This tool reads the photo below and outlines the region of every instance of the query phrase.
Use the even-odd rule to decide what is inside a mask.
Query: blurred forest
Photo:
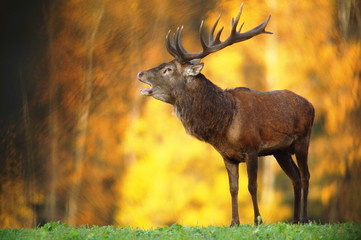
[[[222,17],[218,26],[225,25],[224,38],[230,31],[231,17],[236,17],[241,1],[213,0],[45,0],[23,1],[4,1],[1,6],[0,71],[0,227],[31,227],[51,221],[61,220],[70,224],[137,226],[147,228],[177,223],[189,225],[228,225],[231,218],[231,203],[227,174],[220,156],[210,146],[187,135],[169,105],[140,95],[138,90],[144,85],[135,78],[138,72],[172,59],[165,49],[164,38],[169,29],[175,30],[177,26],[184,25],[184,46],[191,51],[199,51],[200,45],[197,32],[202,18],[208,31],[220,12]],[[289,89],[309,99],[317,110],[311,143],[309,161],[311,176],[309,202],[310,219],[323,222],[361,221],[361,0],[326,0],[304,1],[266,0],[245,0],[241,21],[245,21],[244,32],[264,21],[269,14],[273,15],[267,28],[274,35],[262,35],[223,50],[204,59],[205,66],[203,73],[216,84],[223,88],[245,86],[258,90]],[[292,218],[293,198],[292,184],[273,158],[260,159],[259,178],[259,200],[261,213],[265,222],[285,221]],[[252,222],[253,214],[251,199],[247,189],[246,167],[240,164],[239,212],[242,224]]]

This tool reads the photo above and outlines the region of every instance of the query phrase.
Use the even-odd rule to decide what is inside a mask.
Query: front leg
[[[228,173],[229,181],[230,192],[232,200],[232,219],[230,227],[231,226],[235,226],[240,224],[239,220],[238,209],[238,200],[239,180],[239,163],[235,162],[232,161],[226,158],[224,158],[225,165]]]
[[[258,206],[257,197],[257,181],[258,161],[258,157],[256,153],[253,153],[248,155],[248,157],[246,161],[248,178],[248,189],[251,195],[254,209],[254,221],[255,225],[261,224],[262,222]]]

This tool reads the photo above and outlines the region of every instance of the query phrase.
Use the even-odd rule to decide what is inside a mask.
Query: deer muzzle
[[[150,96],[152,92],[152,84],[148,82],[143,79],[144,75],[144,72],[139,72],[137,76],[138,80],[146,84],[150,85],[150,87],[146,88],[140,90],[141,94],[146,96]]]

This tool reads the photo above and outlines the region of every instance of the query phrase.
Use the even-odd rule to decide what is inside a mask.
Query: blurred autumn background
[[[51,221],[60,220],[72,224],[135,226],[145,228],[160,226],[176,222],[187,225],[228,225],[231,218],[231,204],[227,174],[221,158],[210,146],[187,135],[178,119],[173,115],[171,106],[150,98],[141,97],[138,90],[145,86],[135,79],[138,72],[172,59],[165,49],[164,39],[168,30],[184,24],[184,46],[191,51],[201,50],[198,35],[199,23],[204,19],[207,33],[220,12],[222,16],[219,26],[225,26],[222,40],[229,33],[231,21],[238,11],[242,1],[209,0],[44,0],[22,1],[3,1],[0,11],[0,71],[0,227],[31,227]],[[259,90],[289,89],[309,99],[317,109],[311,144],[309,162],[311,176],[309,202],[309,215],[312,220],[323,222],[361,221],[361,0],[319,0],[313,1],[245,0],[241,21],[245,21],[244,32],[264,21],[269,14],[273,15],[267,28],[274,35],[262,35],[223,50],[204,59],[205,66],[203,73],[216,84],[224,88],[244,86]],[[260,209],[265,223],[292,219],[293,197],[292,184],[273,158],[268,157],[260,160],[258,185]],[[242,223],[252,223],[253,215],[251,199],[248,192],[245,166],[240,164],[239,212]]]

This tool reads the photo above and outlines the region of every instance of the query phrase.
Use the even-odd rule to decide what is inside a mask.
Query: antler
[[[203,21],[201,22],[199,32],[200,41],[203,49],[201,52],[195,53],[188,53],[184,48],[182,44],[181,38],[183,29],[183,25],[180,29],[178,26],[176,33],[173,34],[172,43],[170,41],[169,37],[171,30],[168,31],[165,42],[166,47],[168,51],[176,60],[182,64],[194,59],[200,59],[212,53],[220,50],[235,43],[247,40],[255,36],[263,33],[272,34],[271,32],[267,32],[265,29],[269,21],[271,16],[269,16],[263,23],[249,31],[242,33],[240,33],[244,23],[242,23],[238,31],[236,29],[239,21],[243,6],[243,2],[241,6],[235,21],[232,17],[232,27],[231,32],[227,39],[223,43],[220,39],[220,37],[224,27],[220,28],[214,40],[214,32],[221,16],[220,14],[213,26],[209,35],[208,46],[204,41],[202,33]]]

